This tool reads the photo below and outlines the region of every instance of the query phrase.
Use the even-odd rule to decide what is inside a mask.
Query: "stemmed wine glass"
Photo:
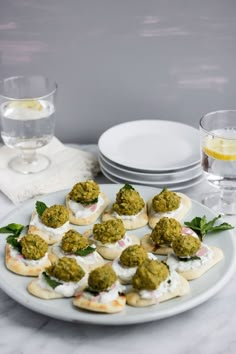
[[[17,149],[20,154],[9,161],[8,167],[23,174],[36,173],[45,169],[49,166],[50,162],[48,157],[35,152],[50,142],[54,134],[55,122],[55,101],[57,88],[57,84],[48,78],[43,76],[17,76],[4,79],[0,81],[0,106],[1,128],[1,136],[5,145],[13,149]]]
[[[201,148],[202,154],[202,167],[208,181],[212,185],[218,188],[217,192],[207,194],[203,201],[207,206],[216,211],[226,215],[232,215],[236,214],[236,110],[223,110],[209,113],[202,117],[200,121]]]

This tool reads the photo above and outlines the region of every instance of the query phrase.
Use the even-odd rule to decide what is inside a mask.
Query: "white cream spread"
[[[183,208],[184,206],[184,204],[181,199],[180,206],[176,209],[171,211],[163,212],[155,212],[153,208],[151,206],[151,213],[150,211],[151,216],[157,217],[160,218],[164,217],[175,218]]]
[[[143,208],[140,212],[134,215],[120,215],[116,212],[112,212],[114,213],[110,214],[116,218],[124,220],[128,220],[132,221],[138,218],[138,216],[142,214],[144,210]]]
[[[40,230],[44,231],[49,237],[55,240],[60,240],[63,234],[69,230],[70,229],[69,220],[60,227],[56,228],[52,228],[45,225],[41,222],[39,218],[37,213],[35,213],[35,214],[31,221],[30,220],[30,225],[34,225],[35,226]]]
[[[39,285],[41,288],[57,292],[65,297],[71,297],[77,295],[77,293],[82,291],[87,285],[88,276],[86,273],[85,275],[80,281],[76,282],[71,282],[73,281],[67,282],[63,281],[54,277],[50,276],[50,278],[62,284],[53,289],[46,281],[42,273],[41,272],[38,279]]]
[[[97,295],[95,295],[87,291],[84,291],[82,296],[89,300],[101,303],[107,303],[111,302],[115,300],[119,297],[119,293],[123,293],[125,291],[125,287],[118,282],[120,281],[116,281],[111,287],[111,288],[106,291],[101,292]]]
[[[66,257],[73,258],[77,261],[77,263],[83,267],[83,264],[85,267],[91,265],[96,265],[97,262],[101,261],[102,257],[99,255],[97,251],[95,251],[85,256],[81,256],[73,254],[66,253],[62,250],[61,245],[61,243],[56,243],[58,244],[54,244],[51,248],[51,251],[59,258],[66,256]],[[95,248],[97,247],[93,244],[89,246]]]
[[[192,270],[199,268],[203,265],[207,263],[211,260],[213,256],[213,252],[211,248],[206,245],[207,244],[201,243],[201,247],[197,253],[195,254],[201,259],[196,259],[185,261],[181,261],[181,258],[179,258],[173,254],[168,255],[166,262],[168,264],[170,268],[181,272],[185,271]],[[189,257],[184,257],[187,258],[191,258]]]
[[[136,267],[128,267],[121,264],[119,258],[116,258],[112,263],[112,267],[115,272],[120,279],[125,283],[127,284],[132,282],[132,279],[137,269],[137,265]],[[148,253],[148,258],[151,259],[157,259],[157,257],[151,253]]]
[[[175,270],[171,270],[168,278],[160,284],[158,288],[154,290],[141,290],[140,289],[139,294],[142,299],[156,299],[158,303],[158,298],[167,293],[173,292],[177,287],[179,283],[179,280],[180,278],[178,274]]]
[[[48,260],[48,253],[46,252],[44,256],[41,258],[37,260],[32,260],[24,258],[24,256],[17,250],[10,245],[10,254],[11,258],[17,259],[17,261],[19,261],[23,263],[27,266],[40,266],[46,264]]]
[[[98,200],[98,202],[94,204],[86,206],[80,203],[78,203],[70,199],[69,199],[68,203],[69,207],[77,218],[81,218],[83,217],[85,218],[90,216],[97,212],[98,209],[104,204],[104,200],[101,195],[99,195]]]
[[[124,237],[116,242],[112,243],[107,243],[103,244],[103,243],[95,239],[93,234],[92,233],[89,237],[89,239],[93,241],[97,246],[101,246],[109,248],[112,248],[123,249],[129,246],[133,243],[131,238],[126,234],[125,233]]]

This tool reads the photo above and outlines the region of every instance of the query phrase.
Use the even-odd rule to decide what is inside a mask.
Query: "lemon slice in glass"
[[[217,159],[217,160],[230,161],[236,160],[236,138],[234,139],[226,139],[219,137],[211,136],[207,136],[209,137],[206,137],[205,143],[203,147],[203,151],[210,157]]]
[[[41,111],[43,108],[42,104],[39,101],[35,100],[23,100],[21,101],[15,101],[10,103],[9,106],[12,108],[19,108],[28,109],[36,111]]]

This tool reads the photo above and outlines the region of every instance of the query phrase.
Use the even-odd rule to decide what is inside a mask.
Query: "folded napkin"
[[[39,150],[39,152],[49,157],[51,161],[51,165],[45,170],[39,173],[26,175],[21,174],[13,171],[8,168],[8,163],[11,158],[16,155],[16,151],[4,146],[0,148],[0,190],[15,204],[39,195],[49,193],[68,188],[72,188],[74,184],[88,179],[92,179],[99,171],[99,167],[96,155],[79,149],[66,146],[60,142],[57,138],[53,138],[49,144]]]

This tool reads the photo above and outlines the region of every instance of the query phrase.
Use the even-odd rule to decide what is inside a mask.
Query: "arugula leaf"
[[[24,225],[14,223],[10,223],[12,224],[9,224],[1,228],[0,229],[0,233],[10,233],[14,235],[16,237],[18,237],[23,229],[24,227]]]
[[[194,257],[186,258],[179,257],[177,258],[181,261],[186,262],[194,260],[200,260],[201,258],[197,256],[192,256]]]
[[[122,189],[129,190],[134,190],[133,186],[129,184],[125,184],[122,188]]]
[[[17,236],[11,235],[9,235],[6,240],[7,243],[9,244],[15,249],[19,252],[21,253],[22,248],[21,244],[16,237]]]
[[[36,205],[35,207],[37,212],[39,216],[40,217],[41,217],[44,211],[48,208],[46,204],[45,203],[40,201],[36,201]]]
[[[58,286],[61,285],[63,284],[59,282],[58,282],[55,280],[50,278],[50,276],[48,276],[46,272],[44,272],[42,273],[47,284],[54,289]]]
[[[222,215],[220,215],[207,222],[206,217],[207,216],[200,217],[196,217],[189,222],[184,222],[184,224],[196,232],[202,242],[207,233],[222,231],[232,229],[235,227],[225,222],[221,224],[215,226],[216,221],[220,219]]]
[[[74,254],[81,256],[85,256],[92,253],[96,250],[96,248],[89,246],[87,246],[87,248],[80,250],[76,251]]]

